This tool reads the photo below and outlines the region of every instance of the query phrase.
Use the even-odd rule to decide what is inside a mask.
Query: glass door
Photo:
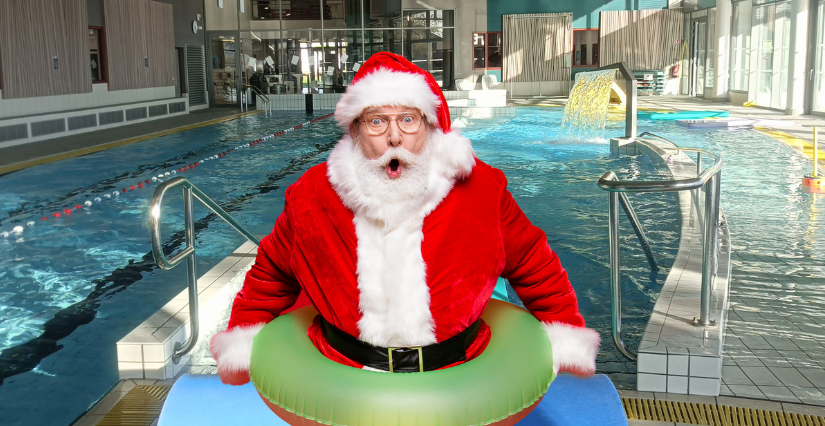
[[[789,47],[790,43],[791,17],[791,1],[785,1],[776,3],[776,11],[775,34],[779,38],[776,43],[776,55],[774,66],[775,69],[779,69],[779,75],[774,77],[776,83],[774,87],[778,88],[773,95],[771,102],[771,108],[785,109],[787,106],[788,70],[789,72],[790,51]]]
[[[775,4],[769,4],[754,7],[753,27],[754,33],[754,43],[757,56],[757,63],[755,100],[758,105],[769,107],[772,105],[773,97],[772,89],[774,85],[774,40]]]
[[[812,110],[818,112],[825,112],[825,0],[819,0],[817,8],[817,17],[815,53],[815,60],[813,68],[814,78],[813,77],[814,84],[812,102]]]
[[[212,106],[233,106],[238,105],[237,83],[238,79],[236,61],[237,61],[236,52],[239,48],[235,35],[225,35],[213,34],[209,36],[208,49],[208,57],[207,62],[211,71],[209,75]]]
[[[692,22],[692,33],[691,38],[692,42],[691,55],[691,84],[690,93],[694,96],[703,96],[706,82],[707,40],[707,20],[701,20]]]

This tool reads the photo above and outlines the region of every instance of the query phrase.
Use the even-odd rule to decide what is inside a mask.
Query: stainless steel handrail
[[[705,194],[704,229],[700,317],[694,321],[697,325],[708,326],[714,324],[710,319],[710,299],[715,276],[718,247],[719,206],[722,157],[700,149],[676,147],[682,151],[697,152],[700,166],[702,154],[715,157],[715,163],[702,172],[701,167],[697,168],[698,176],[694,178],[662,181],[619,181],[614,171],[607,172],[598,180],[598,186],[609,192],[609,230],[612,324],[612,338],[618,350],[629,359],[636,361],[636,355],[627,348],[621,337],[621,278],[619,240],[619,218],[618,207],[625,192],[672,192],[697,189],[706,185]],[[625,208],[632,211],[632,207],[628,203]]]
[[[185,344],[176,343],[174,349],[173,362],[177,364],[182,356],[190,352],[194,347],[197,341],[199,329],[198,298],[196,264],[195,237],[193,207],[193,196],[240,234],[257,245],[259,241],[256,237],[241,225],[217,204],[185,178],[175,177],[166,182],[161,183],[154,192],[150,206],[152,249],[157,264],[164,270],[170,270],[187,259],[188,263],[188,287],[190,323],[190,336]],[[164,196],[169,189],[179,186],[183,187],[184,214],[185,220],[185,247],[173,256],[167,257],[163,250],[163,241],[160,230],[161,218],[161,207]]]
[[[642,226],[626,194],[622,193],[618,193],[620,203],[637,236],[637,237],[641,244],[652,271],[658,271],[658,267],[651,248]]]
[[[271,102],[265,94],[258,87],[251,85],[245,85],[244,88],[250,88],[257,99],[261,99],[265,104],[267,113],[271,115]]]

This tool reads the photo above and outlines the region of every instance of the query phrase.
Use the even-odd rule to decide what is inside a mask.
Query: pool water
[[[147,209],[154,185],[112,197],[110,193],[308,120],[304,113],[278,113],[271,118],[260,114],[0,176],[0,231],[10,232],[15,226],[24,226],[24,233],[0,240],[0,403],[0,425],[69,424],[117,383],[116,342],[186,287],[185,267],[163,272],[155,266],[151,254]],[[609,374],[618,387],[633,388],[635,367],[620,356],[611,343],[607,232],[607,194],[595,185],[605,171],[615,171],[621,179],[666,179],[646,157],[610,157],[607,143],[567,143],[556,141],[561,108],[517,108],[516,117],[459,121],[481,160],[505,171],[510,190],[530,219],[543,229],[573,281],[586,322],[602,334],[603,344],[598,359],[598,371]],[[252,147],[239,149],[183,174],[258,236],[269,232],[283,206],[283,190],[310,167],[324,160],[342,133],[330,118]],[[622,218],[623,315],[625,340],[635,348],[678,246],[678,215],[673,194],[634,194],[630,195],[661,268],[658,274],[650,271],[639,243]],[[244,241],[237,233],[196,205],[198,271],[204,273]],[[639,130],[656,132],[684,145],[725,150],[729,131],[694,131],[659,122],[640,122]],[[182,204],[171,197],[164,211],[163,235],[179,243],[182,226]],[[726,203],[744,202],[748,191],[760,191],[759,185],[749,185],[741,196],[729,199],[728,168],[723,176],[723,206],[734,231],[748,228]],[[777,142],[750,130],[737,135],[736,141],[776,148]],[[793,188],[780,184],[769,194],[775,201],[798,199],[800,209],[806,197],[785,195]],[[91,200],[94,204],[55,220],[50,213]],[[809,254],[823,245],[818,235],[808,246]],[[605,134],[621,134],[619,124],[611,123]],[[776,155],[795,159],[792,152],[782,152]]]

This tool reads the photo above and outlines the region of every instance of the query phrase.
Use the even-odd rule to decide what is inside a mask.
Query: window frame
[[[575,34],[576,32],[587,31],[595,31],[597,36],[597,41],[596,45],[600,48],[599,32],[599,28],[583,28],[579,29],[572,29],[571,46],[571,59],[570,63],[572,68],[599,68],[601,60],[601,56],[599,54],[599,59],[596,64],[582,65],[575,65],[575,51],[576,53]],[[592,52],[589,52],[591,56],[592,58]]]
[[[501,70],[503,65],[503,31],[492,31],[486,33],[485,39],[486,44],[485,49],[485,64],[487,70]],[[501,41],[501,46],[499,46],[501,49],[502,62],[502,66],[497,67],[493,67],[489,66],[490,50],[491,46],[490,45],[490,34],[500,34],[499,38]]]
[[[490,31],[488,32],[473,32],[473,37],[471,45],[471,56],[472,70],[476,71],[491,70],[501,70],[503,67],[489,67],[490,50],[490,46],[489,42],[491,34],[498,34],[500,35],[502,54],[502,66],[503,64],[503,31]],[[477,35],[481,35],[484,42],[484,67],[475,67],[475,51],[476,47],[475,42]]]
[[[98,80],[93,80],[92,84],[108,83],[107,49],[105,33],[105,28],[101,26],[93,26],[89,25],[88,29],[98,31],[99,55],[100,61],[99,66],[100,70],[99,74],[101,78]],[[92,52],[90,48],[88,52]]]

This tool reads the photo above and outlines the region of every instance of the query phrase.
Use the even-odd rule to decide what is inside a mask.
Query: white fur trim
[[[365,76],[349,87],[341,97],[336,107],[335,116],[337,122],[343,129],[349,129],[350,124],[367,108],[385,106],[405,106],[418,108],[432,124],[437,125],[438,118],[435,112],[441,103],[440,97],[433,92],[423,76],[414,73],[392,71],[381,68]]]
[[[255,335],[264,327],[265,323],[254,324],[256,325],[242,326],[238,326],[228,331],[223,331],[216,334],[210,341],[210,350],[218,366],[219,370],[235,372],[249,370],[252,345]]]
[[[428,345],[436,342],[434,330],[435,325],[429,307],[430,301],[426,275],[426,268],[421,251],[423,219],[438,206],[452,188],[456,180],[468,176],[476,162],[470,141],[455,131],[446,134],[435,130],[429,136],[432,162],[427,182],[427,191],[423,199],[388,204],[366,194],[360,186],[355,167],[355,150],[359,149],[348,134],[341,140],[328,158],[328,177],[333,187],[345,205],[354,212],[354,222],[357,241],[357,267],[360,309],[362,316],[358,323],[360,339],[378,346],[395,346]]]
[[[595,361],[598,351],[600,340],[599,334],[594,330],[583,327],[577,327],[557,322],[550,323],[544,322],[542,323],[552,347],[554,371],[566,371],[581,375],[592,375],[596,370]]]
[[[384,223],[356,213],[354,220],[357,239],[357,265],[359,296],[359,305],[362,315],[358,323],[360,339],[374,345],[387,347],[394,346],[428,345],[436,342],[433,319],[429,308],[430,298],[426,277],[426,269],[421,252],[423,216],[411,217],[391,228],[386,227]]]

